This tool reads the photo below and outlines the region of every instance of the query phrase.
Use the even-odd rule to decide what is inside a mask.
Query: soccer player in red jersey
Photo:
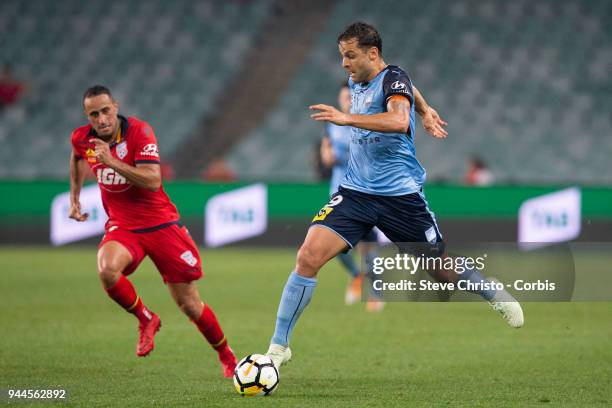
[[[178,211],[163,189],[160,170],[160,161],[156,138],[150,125],[133,117],[126,118],[118,114],[118,104],[107,87],[97,85],[86,90],[83,100],[84,110],[90,124],[74,129],[71,138],[73,149],[70,160],[70,193],[71,201],[70,218],[84,222],[89,215],[81,212],[79,195],[88,166],[96,177],[100,188],[104,207],[109,217],[98,252],[98,271],[103,287],[111,298],[139,320],[139,340],[137,347],[137,356],[147,356],[154,349],[154,336],[161,326],[160,318],[146,307],[127,276],[134,271],[146,255],[152,259],[180,310],[191,319],[209,343],[218,353],[225,377],[231,377],[236,364],[234,355],[212,309],[201,301],[195,281],[202,277],[201,262],[197,247],[185,227],[180,224]]]

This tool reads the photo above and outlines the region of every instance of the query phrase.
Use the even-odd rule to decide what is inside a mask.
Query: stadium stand
[[[249,134],[226,157],[241,179],[311,181],[316,179],[313,156],[313,146],[322,133],[322,126],[309,119],[308,105],[320,102],[334,104],[337,87],[346,76],[341,68],[335,40],[341,28],[356,19],[362,19],[378,26],[383,38],[385,60],[405,68],[414,82],[449,121],[450,138],[442,142],[426,137],[422,130],[417,133],[417,155],[428,170],[429,180],[459,182],[471,155],[477,154],[489,163],[497,181],[505,183],[571,183],[612,184],[609,160],[612,155],[612,82],[609,77],[612,67],[612,3],[604,0],[584,2],[573,0],[555,0],[502,2],[490,0],[461,0],[450,3],[442,0],[397,2],[389,1],[339,1],[304,64],[261,126]],[[389,19],[389,15],[406,17]]]
[[[197,131],[176,150],[172,158],[179,177],[192,178],[201,176],[203,168],[209,176],[208,167],[220,162],[222,158],[237,141],[258,127],[277,102],[296,72],[300,68],[318,33],[324,25],[333,7],[335,0],[293,0],[289,2],[276,1],[272,7],[273,11],[261,26],[258,34],[252,40],[254,44],[243,56],[241,66],[233,75],[233,79],[224,84],[223,91],[215,101],[216,111],[202,122]]]
[[[83,90],[97,82],[109,86],[121,104],[123,113],[143,118],[152,124],[158,136],[162,155],[167,156],[196,128],[202,117],[213,112],[215,99],[224,83],[240,65],[243,53],[248,48],[261,23],[271,11],[272,1],[162,1],[113,0],[85,2],[69,0],[59,2],[4,0],[0,3],[0,45],[2,62],[10,62],[16,75],[28,81],[30,90],[21,101],[0,113],[0,177],[25,178],[67,178],[68,136],[73,127],[85,122],[80,106]]]

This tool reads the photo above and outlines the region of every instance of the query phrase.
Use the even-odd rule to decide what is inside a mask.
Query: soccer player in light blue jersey
[[[375,225],[402,250],[409,252],[415,244],[429,257],[447,258],[445,245],[433,214],[429,209],[422,190],[425,179],[425,170],[415,156],[415,111],[421,116],[424,128],[435,138],[444,138],[448,135],[444,128],[446,124],[428,104],[403,70],[396,66],[386,64],[382,55],[382,41],[376,29],[369,24],[358,22],[349,26],[337,38],[343,66],[350,74],[349,82],[352,98],[351,113],[344,113],[331,106],[319,104],[310,107],[313,119],[351,127],[351,140],[348,169],[338,191],[314,218],[297,256],[295,268],[285,285],[278,309],[275,330],[267,353],[278,367],[292,358],[289,343],[294,326],[311,299],[317,283],[317,273],[324,264],[339,253],[353,247]],[[460,275],[450,269],[426,270],[439,281],[472,284],[474,292],[490,303],[513,328],[521,327],[524,321],[521,305],[506,291],[488,289],[487,280],[474,268],[470,268]]]
[[[334,195],[338,190],[348,168],[349,154],[351,135],[351,127],[341,126],[327,122],[325,128],[325,134],[321,142],[320,155],[322,164],[331,169],[330,190],[330,196]],[[376,232],[373,228],[369,233],[364,236],[358,247],[362,260],[361,264],[356,262],[352,252],[341,252],[336,257],[352,278],[345,292],[345,304],[350,305],[355,304],[362,296],[363,279],[366,275],[371,281],[372,275],[374,258],[378,256],[378,251],[376,250],[377,236]],[[343,113],[350,113],[351,101],[351,94],[347,83],[345,81],[340,88],[338,95],[338,106]],[[379,293],[372,290],[366,294],[367,301],[366,310],[372,312],[378,312],[383,310],[384,304]],[[363,265],[363,270],[359,265]]]

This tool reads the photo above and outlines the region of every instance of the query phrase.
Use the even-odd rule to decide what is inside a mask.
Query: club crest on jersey
[[[184,261],[190,266],[194,267],[197,263],[197,259],[190,250],[186,251],[180,255],[180,258]]]
[[[125,158],[128,152],[127,146],[126,142],[122,142],[118,144],[116,148],[116,153],[119,159],[121,159]]]
[[[406,91],[406,84],[400,81],[396,81],[391,85],[391,89],[397,91]]]
[[[158,158],[159,157],[158,148],[156,144],[152,143],[144,146],[140,154],[143,156],[149,156]]]

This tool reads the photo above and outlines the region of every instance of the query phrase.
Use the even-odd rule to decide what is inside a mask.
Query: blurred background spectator
[[[18,100],[27,89],[26,83],[13,76],[12,67],[8,62],[2,65],[2,70],[0,74],[0,109],[2,109],[17,102]]]
[[[236,175],[227,162],[222,158],[218,158],[213,160],[203,173],[202,178],[204,181],[215,182],[229,182],[236,181]]]
[[[464,176],[464,182],[466,185],[479,186],[487,186],[493,184],[494,178],[493,174],[489,169],[484,161],[476,156],[470,158],[468,163],[468,167]]]

